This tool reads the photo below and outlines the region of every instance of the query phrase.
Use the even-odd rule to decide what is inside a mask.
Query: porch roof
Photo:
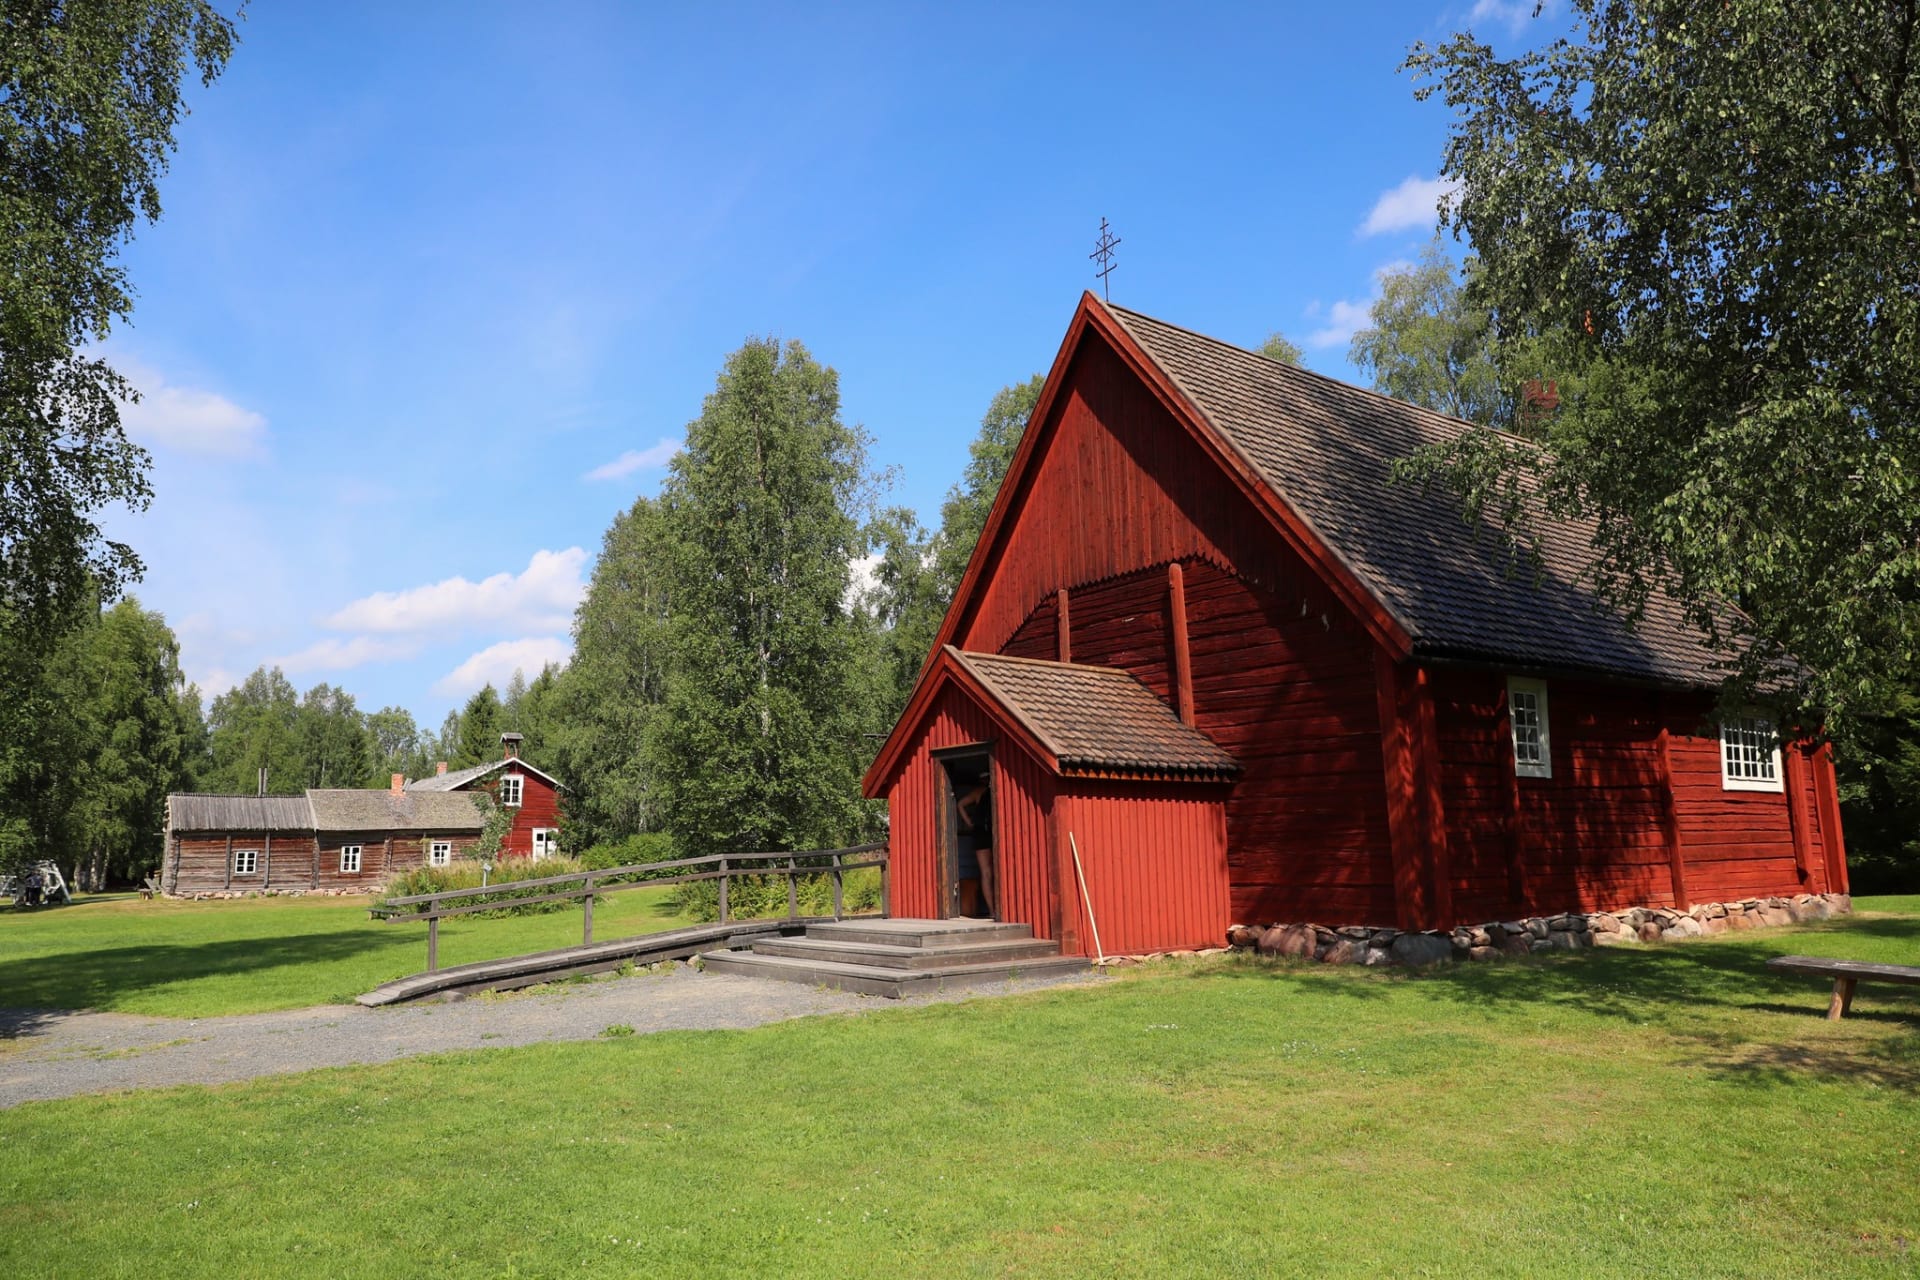
[[[1230,780],[1240,772],[1237,761],[1204,733],[1180,720],[1163,700],[1133,675],[1121,669],[962,651],[949,645],[944,653],[1050,753],[1061,774],[1155,775],[1200,780]]]

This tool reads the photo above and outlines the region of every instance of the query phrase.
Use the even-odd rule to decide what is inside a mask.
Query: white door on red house
[[[532,832],[532,855],[535,860],[543,859],[557,853],[557,829],[536,828]]]

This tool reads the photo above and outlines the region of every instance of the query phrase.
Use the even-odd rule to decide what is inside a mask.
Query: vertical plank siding
[[[1031,924],[1037,937],[1052,938],[1054,881],[1049,830],[1054,784],[1044,768],[1011,742],[1003,740],[990,713],[961,691],[949,686],[935,702],[909,746],[905,761],[889,793],[889,870],[892,914],[899,917],[941,918],[947,905],[939,900],[939,834],[936,823],[938,787],[946,785],[933,751],[967,744],[993,742],[995,839],[1002,919]]]
[[[963,649],[1000,653],[1037,607],[1061,586],[1072,586],[1073,660],[1092,661],[1078,649],[1087,616],[1078,588],[1146,567],[1196,556],[1236,567],[1244,578],[1271,583],[1280,547],[1268,519],[1222,483],[1219,471],[1102,341],[1088,340],[1073,357],[1054,423],[1035,426],[1052,432],[1043,455],[1025,475],[1018,519],[991,556],[953,642]],[[1028,656],[1054,657],[1052,646]]]
[[[1059,888],[1051,854],[1051,819],[1056,780],[1040,762],[1008,743],[993,752],[994,832],[997,880],[994,913],[999,920],[1031,924],[1036,938],[1057,938]]]
[[[1063,810],[1079,854],[1101,946],[1110,954],[1220,946],[1229,920],[1229,882],[1224,830],[1220,822],[1222,788],[1118,783],[1069,778],[1060,783],[1073,802]],[[1079,884],[1073,884],[1067,910],[1075,917],[1081,954],[1093,954],[1092,931],[1086,923]]]

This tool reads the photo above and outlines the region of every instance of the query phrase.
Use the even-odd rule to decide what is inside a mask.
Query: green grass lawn
[[[0,909],[0,1007],[110,1010],[178,1017],[196,1017],[342,1003],[386,981],[425,969],[427,927],[422,923],[387,924],[368,919],[368,898],[294,897],[201,901],[144,900],[132,894],[82,896],[72,905],[31,911]],[[441,923],[439,956],[445,966],[566,946],[580,941],[581,912],[568,910],[544,915],[497,919],[455,919]],[[600,941],[689,924],[673,913],[666,889],[633,889],[595,902],[595,938]]]
[[[12,1276],[1080,1275],[1095,1276],[1914,1276],[1920,1269],[1920,992],[1864,986],[1848,1021],[1826,1023],[1821,985],[1765,973],[1764,959],[1788,951],[1920,963],[1920,898],[1867,900],[1848,921],[1631,951],[1564,954],[1422,974],[1230,959],[1143,969],[1096,986],[723,1033],[677,1033],[435,1057],[226,1086],[36,1104],[0,1113],[0,1274]]]

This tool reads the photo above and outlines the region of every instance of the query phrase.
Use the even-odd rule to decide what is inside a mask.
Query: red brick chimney
[[[446,774],[448,770],[448,765],[446,761],[438,761],[436,764],[436,776],[441,776]]]
[[[501,740],[503,747],[503,759],[512,760],[519,758],[520,745],[523,740],[523,735],[516,732],[509,732],[501,734]]]
[[[392,773],[390,786],[392,795],[399,796],[404,792],[406,780],[404,773]]]

